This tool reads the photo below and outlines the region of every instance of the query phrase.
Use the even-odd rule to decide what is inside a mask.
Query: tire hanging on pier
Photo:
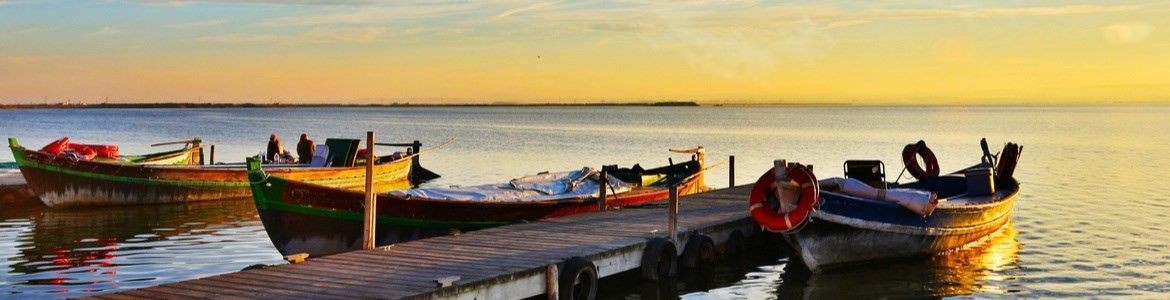
[[[598,287],[598,272],[596,266],[589,260],[579,256],[575,256],[565,261],[561,267],[557,282],[559,299],[595,299]]]
[[[770,205],[769,197],[776,194],[776,189],[780,188],[776,184],[776,176],[771,169],[761,176],[753,186],[749,198],[749,210],[754,220],[764,229],[772,232],[785,233],[793,232],[809,221],[813,212],[820,207],[820,192],[816,177],[806,166],[794,163],[787,166],[786,170],[791,180],[795,181],[800,190],[798,201],[795,209],[785,212],[780,211],[779,205]]]
[[[640,270],[643,279],[650,281],[657,281],[673,277],[677,274],[678,264],[678,258],[676,246],[672,241],[661,237],[657,237],[648,241],[642,255]]]
[[[940,169],[937,158],[933,152],[922,139],[916,143],[906,145],[902,151],[903,162],[907,170],[911,175],[920,180],[936,177],[940,175]],[[921,156],[926,165],[924,170],[919,164],[916,156]]]

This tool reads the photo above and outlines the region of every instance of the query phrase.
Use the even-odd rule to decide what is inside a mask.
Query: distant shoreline
[[[430,103],[349,104],[307,103],[194,103],[176,102],[154,103],[103,103],[85,104],[63,103],[41,104],[0,104],[0,110],[37,109],[146,109],[173,108],[182,109],[189,108],[422,108],[495,107],[701,107],[743,107],[766,106],[815,107],[1058,107],[1154,106],[1170,106],[1170,101],[1079,103],[1037,103],[1031,102],[1009,103],[850,103],[828,102],[773,102],[751,103],[700,103],[692,101],[661,101],[659,102],[600,102],[578,103],[452,103],[448,104]]]
[[[370,108],[393,107],[589,107],[612,106],[641,106],[664,107],[696,107],[701,105],[691,101],[665,101],[661,102],[600,103],[512,103],[458,104],[428,104],[406,103],[376,104],[333,104],[311,103],[302,104],[292,103],[109,103],[87,104],[67,104],[63,103],[47,104],[0,104],[0,109],[47,109],[86,108],[113,108],[117,109],[134,108],[300,108],[341,107]]]

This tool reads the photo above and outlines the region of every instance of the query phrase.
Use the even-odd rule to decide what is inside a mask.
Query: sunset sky
[[[838,102],[853,103],[1086,103],[1165,102],[1170,99],[1170,3],[1117,1],[720,1],[381,1],[377,0],[57,1],[0,0],[0,103],[88,102],[258,102],[373,103],[607,102],[689,100],[710,103]]]

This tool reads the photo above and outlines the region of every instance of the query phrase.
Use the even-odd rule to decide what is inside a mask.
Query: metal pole
[[[677,245],[678,244],[677,237],[677,220],[679,209],[679,201],[678,188],[675,186],[671,186],[669,190],[669,199],[668,222],[668,229],[669,239]]]
[[[374,140],[375,136],[373,131],[367,131],[366,164],[365,199],[363,234],[363,249],[373,249],[375,245],[376,206],[376,198],[373,191],[374,146]]]
[[[729,187],[735,187],[735,156],[730,154],[729,159],[729,173],[728,177]]]
[[[600,173],[599,183],[600,187],[599,196],[599,210],[606,210],[607,204],[607,194],[608,176],[606,171],[602,170]]]

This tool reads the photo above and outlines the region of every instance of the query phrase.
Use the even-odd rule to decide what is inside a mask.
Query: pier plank
[[[398,299],[524,297],[539,296],[544,290],[544,273],[547,266],[575,256],[585,257],[597,264],[603,276],[636,268],[642,250],[649,239],[668,234],[666,205],[650,205],[645,207],[620,209],[496,227],[450,236],[437,237],[312,259],[303,263],[250,270],[99,296],[104,299],[151,298],[209,298],[222,299],[245,298],[284,299],[317,298],[387,298]],[[678,232],[683,240],[694,232],[709,233],[717,243],[723,243],[731,230],[751,232],[753,224],[746,209],[747,185],[732,188],[681,197],[678,218]],[[435,280],[450,276],[459,276],[452,287],[439,287]]]

